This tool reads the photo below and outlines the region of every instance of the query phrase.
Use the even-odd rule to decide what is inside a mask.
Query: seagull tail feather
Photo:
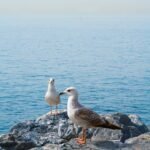
[[[117,129],[121,130],[123,128],[121,126],[117,125],[114,124],[106,120],[105,119],[105,123],[103,124],[98,125],[101,127],[117,130]]]

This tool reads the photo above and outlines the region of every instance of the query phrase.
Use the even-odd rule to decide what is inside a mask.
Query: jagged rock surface
[[[67,150],[76,149],[116,149],[114,150],[124,149],[122,150],[134,149],[137,145],[145,150],[144,148],[150,146],[150,134],[146,132],[148,132],[148,128],[140,119],[137,115],[127,115],[118,113],[114,114],[104,115],[106,119],[116,124],[120,125],[124,127],[122,131],[120,130],[114,130],[101,128],[93,129],[87,129],[87,144],[82,146],[78,145],[74,139],[81,133],[81,128],[73,125],[73,124],[68,118],[66,111],[63,111],[56,116],[48,113],[40,117],[35,120],[26,121],[21,123],[16,124],[10,131],[8,134],[2,135],[0,137],[0,150],[29,150],[27,149],[35,150],[64,149],[69,149]]]

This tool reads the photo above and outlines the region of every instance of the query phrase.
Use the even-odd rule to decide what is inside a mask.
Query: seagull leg
[[[51,110],[51,116],[52,114],[52,106],[50,106]]]
[[[77,143],[80,144],[86,144],[86,129],[84,129],[82,130],[83,134],[82,132],[82,137],[81,138],[77,138]]]
[[[82,134],[78,136],[80,137],[76,138],[75,137],[76,141],[81,140],[83,140],[83,128],[82,130]]]
[[[57,104],[56,106],[55,113],[54,114],[54,118],[56,119],[58,118],[56,118],[58,113],[57,108]]]
[[[57,116],[58,112],[58,106],[56,104],[56,109],[55,113]]]
[[[77,138],[76,139],[78,143],[79,140],[83,140],[83,133],[82,135]]]

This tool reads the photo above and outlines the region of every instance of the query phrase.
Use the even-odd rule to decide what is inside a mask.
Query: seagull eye
[[[69,92],[72,90],[67,90]]]

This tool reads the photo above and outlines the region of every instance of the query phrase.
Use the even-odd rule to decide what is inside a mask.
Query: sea
[[[142,121],[149,125],[150,123],[150,17],[146,16],[61,16],[0,16],[1,20],[0,27],[0,133],[7,133],[11,128],[15,124],[22,121],[34,119],[50,111],[49,105],[45,102],[44,97],[47,87],[49,78],[54,78],[57,90],[61,92],[66,88],[72,86],[76,87],[78,91],[80,103],[100,114],[115,113],[117,112],[129,114],[136,114],[140,116]],[[67,101],[67,96],[63,96],[58,109],[66,109]]]

